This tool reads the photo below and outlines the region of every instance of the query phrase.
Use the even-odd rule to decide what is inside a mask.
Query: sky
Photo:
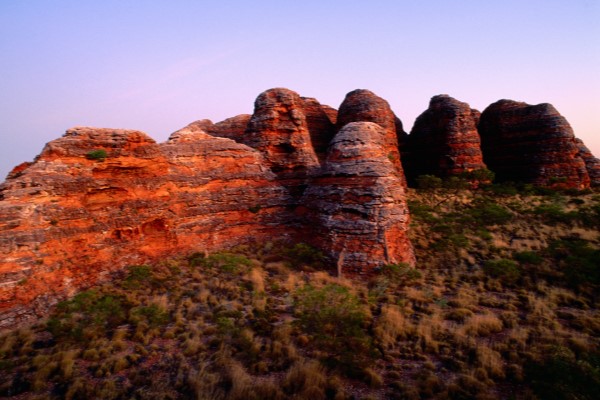
[[[551,102],[569,122],[595,155],[600,157],[600,0],[507,0],[499,1],[443,0],[243,1],[61,0],[0,0],[0,180],[18,163],[33,160],[47,142],[60,137],[70,126],[89,126],[142,130],[161,143],[169,134],[195,120],[207,118],[215,122],[243,113],[252,113],[254,100],[263,90],[282,86],[337,108],[347,92],[358,88],[369,89],[388,101],[408,132],[433,95],[448,94],[480,110],[503,97],[533,104]]]

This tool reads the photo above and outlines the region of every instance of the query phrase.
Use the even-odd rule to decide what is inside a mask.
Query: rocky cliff
[[[309,243],[321,249],[343,274],[370,275],[387,263],[416,263],[408,235],[409,215],[405,197],[406,181],[400,153],[409,154],[403,165],[411,178],[424,173],[446,176],[483,167],[482,159],[502,179],[579,188],[599,183],[599,163],[582,143],[576,141],[566,120],[550,105],[535,106],[504,100],[489,106],[481,115],[466,104],[446,96],[434,96],[428,109],[418,119],[409,136],[387,102],[366,89],[348,93],[338,111],[287,89],[277,88],[259,94],[252,115],[240,115],[218,123],[200,119],[173,133],[165,143],[157,143],[140,131],[78,127],[68,130],[64,136],[49,143],[35,160],[15,167],[0,188],[0,329],[44,315],[50,306],[84,288],[108,278],[111,272],[129,265],[153,262],[169,256],[201,251],[212,252],[244,243],[284,240]]]
[[[550,104],[531,105],[510,100],[500,100],[486,108],[481,115],[479,125],[484,161],[490,170],[494,171],[498,181],[519,181],[541,185],[581,189],[589,187],[590,181],[585,162],[582,158],[571,127],[564,117]]]
[[[49,143],[33,163],[25,163],[14,169],[0,188],[0,250],[3,256],[0,266],[0,329],[42,315],[57,301],[108,277],[110,272],[130,265],[156,261],[166,256],[201,251],[210,252],[253,241],[287,240],[309,242],[323,250],[334,263],[339,262],[352,273],[369,273],[385,263],[400,261],[415,262],[406,234],[408,214],[399,175],[387,158],[387,132],[376,124],[341,130],[340,141],[373,140],[372,148],[379,154],[376,163],[369,159],[374,153],[363,149],[352,154],[353,162],[377,165],[376,174],[369,168],[341,168],[329,187],[325,184],[345,157],[337,146],[328,147],[335,132],[335,110],[285,89],[272,89],[257,97],[253,116],[240,116],[215,124],[208,120],[197,121],[172,134],[167,142],[159,144],[143,133],[136,131],[79,127],[68,130],[63,137]],[[340,207],[359,211],[338,213],[331,206]],[[341,185],[337,192],[333,192],[336,178]]]
[[[427,174],[445,177],[479,169],[486,168],[483,159],[477,125],[480,114],[477,110],[471,109],[469,105],[446,95],[440,95],[432,97],[428,109],[417,118],[410,134],[405,141],[402,158],[408,180],[412,182],[417,176]]]

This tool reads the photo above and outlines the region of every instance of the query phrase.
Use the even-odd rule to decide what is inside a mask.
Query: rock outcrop
[[[446,95],[439,95],[432,98],[428,109],[417,118],[403,148],[402,160],[409,182],[413,182],[416,177],[420,175],[429,174],[444,177],[455,175],[474,170],[486,168],[483,159],[477,125],[480,114],[477,110],[471,109],[469,105]]]
[[[274,237],[289,237],[294,231],[286,228],[288,196],[285,188],[278,184],[259,152],[229,139],[215,138],[199,130],[197,124],[181,131],[164,144],[158,144],[141,132],[109,129],[81,128],[71,129],[61,138],[49,143],[35,162],[4,183],[0,190],[0,247],[3,257],[0,267],[0,327],[11,325],[36,313],[42,316],[49,305],[103,278],[111,271],[122,267],[156,260],[163,256],[203,249],[211,251],[253,240],[269,240]],[[260,205],[260,212],[248,211]]]
[[[582,140],[577,138],[576,143],[579,150],[579,156],[584,160],[588,174],[590,178],[590,184],[595,187],[600,185],[600,161],[598,158],[594,157],[590,150],[585,145]]]
[[[401,122],[391,109],[387,101],[379,97],[369,90],[357,89],[347,94],[338,111],[337,119],[336,123],[338,130],[342,129],[345,125],[351,122],[373,122],[384,128],[385,134],[383,145],[387,155],[395,167],[405,187],[404,172],[402,166],[399,149],[398,136],[405,136]]]
[[[154,262],[169,256],[201,251],[212,252],[245,243],[281,240],[308,242],[321,249],[344,274],[371,274],[387,263],[414,263],[414,255],[407,233],[409,219],[399,146],[420,160],[408,160],[407,169],[413,177],[417,173],[451,174],[482,166],[474,129],[479,115],[465,104],[447,97],[435,96],[429,110],[418,119],[413,133],[408,137],[386,101],[363,89],[348,93],[339,111],[286,89],[272,89],[258,95],[253,115],[240,115],[215,124],[208,120],[198,120],[172,134],[167,142],[159,144],[140,131],[78,127],[68,130],[63,137],[48,143],[36,160],[15,167],[0,188],[0,329],[45,315],[50,306],[86,287],[109,278],[111,272],[130,265]],[[529,106],[523,103],[500,101],[487,108],[480,121],[484,161],[501,179],[520,180],[540,184],[582,188],[598,180],[599,163],[581,142],[576,142],[568,123],[549,105]]]
[[[571,127],[564,117],[550,104],[531,105],[510,100],[500,100],[486,108],[481,115],[478,127],[480,135],[484,160],[489,169],[495,172],[497,181],[518,181],[546,186],[582,189],[590,186],[590,179],[584,162],[579,154],[579,150]]]
[[[253,116],[240,116],[215,124],[208,120],[199,120],[173,133],[167,142],[159,144],[140,131],[78,127],[71,129],[62,137],[49,143],[33,163],[25,163],[15,168],[0,188],[0,251],[4,255],[0,265],[0,329],[43,315],[56,302],[109,277],[111,272],[126,266],[156,261],[168,256],[201,250],[210,252],[253,241],[285,240],[310,242],[341,263],[347,273],[371,273],[387,262],[415,261],[406,233],[407,213],[400,176],[388,157],[387,131],[375,124],[366,129],[344,128],[338,135],[338,141],[329,147],[335,131],[335,110],[285,89],[274,89],[259,95]],[[359,151],[354,154],[345,143],[354,140]],[[339,213],[332,208],[340,192],[339,207]],[[329,179],[337,180],[340,186],[326,184]],[[304,207],[303,201],[310,201],[311,208]]]
[[[402,178],[388,155],[387,131],[379,125],[371,122],[352,122],[344,126],[337,134],[331,143],[327,157],[319,176],[312,181],[304,196],[302,203],[314,229],[313,243],[323,245],[336,259],[341,270],[356,273],[371,273],[382,265],[381,260],[388,264],[401,262],[414,263],[414,255],[407,234],[409,218]]]
[[[256,100],[254,113],[250,119],[244,139],[244,143],[258,150],[264,154],[267,164],[278,175],[285,178],[298,178],[303,177],[319,167],[319,161],[312,143],[309,127],[304,108],[304,102],[298,94],[290,90],[278,88],[269,90],[260,94]]]
[[[246,129],[251,118],[251,115],[247,114],[242,114],[224,120],[213,125],[208,128],[207,133],[208,133],[214,136],[232,139],[243,144]]]

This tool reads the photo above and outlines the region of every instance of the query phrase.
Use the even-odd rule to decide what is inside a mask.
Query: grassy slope
[[[373,279],[338,279],[318,270],[326,266],[319,253],[303,245],[286,247],[269,243],[206,256],[199,254],[149,267],[133,266],[111,284],[91,289],[58,306],[48,322],[4,334],[0,339],[0,396],[23,398],[120,398],[277,399],[281,398],[390,399],[449,398],[600,399],[600,316],[598,312],[600,196],[593,193],[579,196],[454,191],[411,191],[412,233],[419,263],[416,271],[403,265],[386,267]]]

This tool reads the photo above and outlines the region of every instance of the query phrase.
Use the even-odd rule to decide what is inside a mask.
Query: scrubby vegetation
[[[107,158],[107,152],[103,149],[96,149],[98,150],[93,150],[89,152],[86,154],[86,158],[90,160],[103,161]]]
[[[507,184],[488,186],[474,190],[434,183],[432,187],[411,191],[412,237],[418,261],[417,269],[404,264],[387,265],[368,279],[336,279],[335,270],[320,251],[303,244],[265,243],[207,255],[203,251],[155,265],[131,266],[109,283],[90,289],[58,305],[46,322],[0,335],[0,396],[22,398],[111,399],[427,399],[600,399],[600,315],[598,308],[600,278],[599,225],[600,196],[590,193],[560,193]]]

